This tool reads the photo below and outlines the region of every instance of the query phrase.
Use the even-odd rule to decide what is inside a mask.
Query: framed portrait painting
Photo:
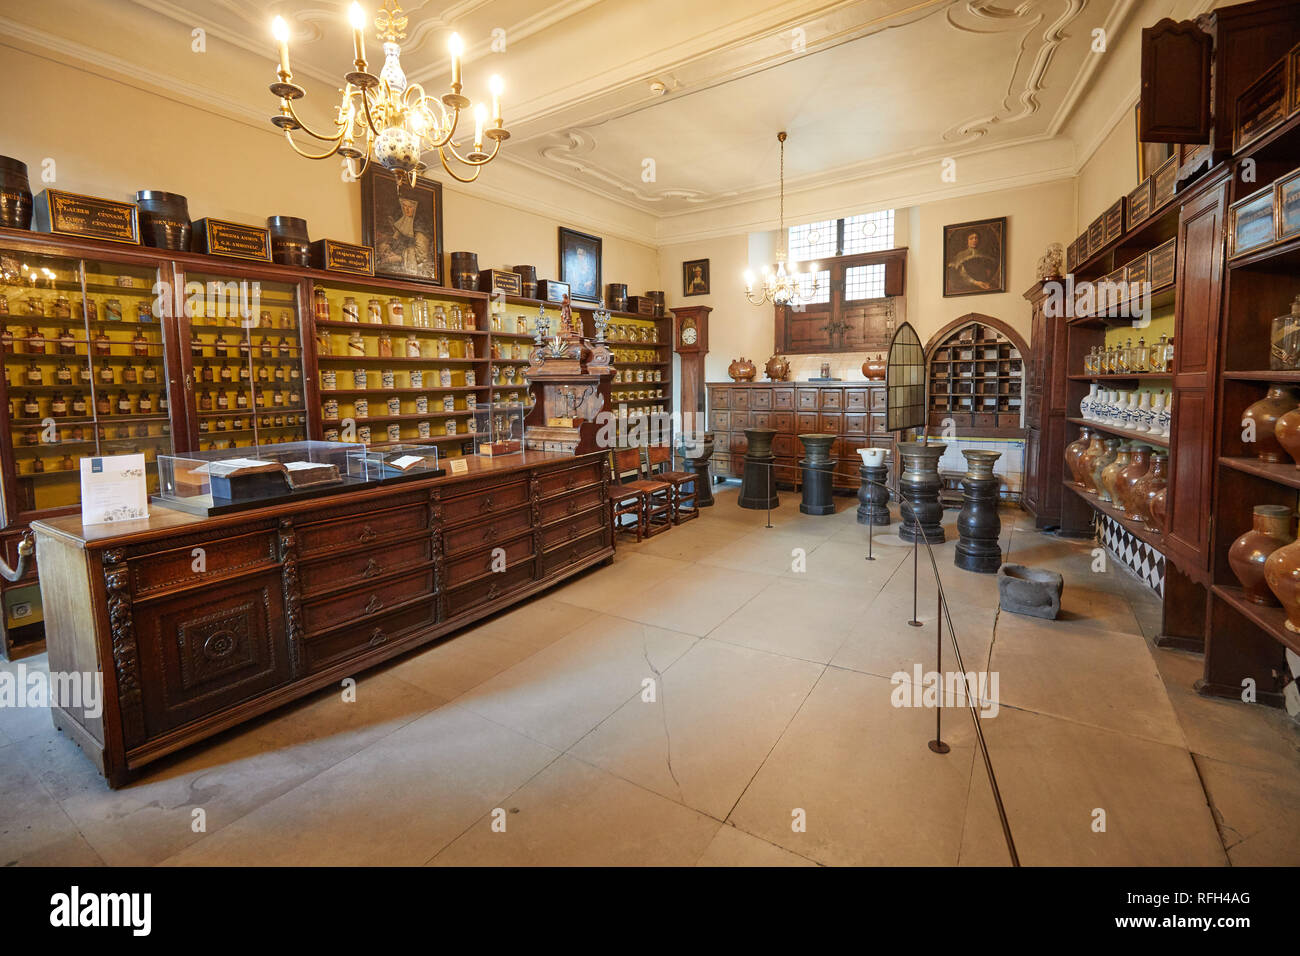
[[[683,296],[706,295],[710,294],[709,258],[683,262]]]
[[[442,192],[440,183],[420,177],[413,187],[405,177],[399,182],[393,174],[372,165],[361,175],[363,243],[374,248],[375,275],[427,282],[444,285]]]
[[[943,296],[948,297],[1001,293],[1006,292],[1006,217],[943,226],[944,269]]]
[[[591,302],[600,302],[602,285],[602,238],[559,226],[559,279],[569,284],[571,298]]]

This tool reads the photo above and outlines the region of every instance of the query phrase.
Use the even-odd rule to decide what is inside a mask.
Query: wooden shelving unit
[[[995,329],[978,322],[971,322],[955,330],[929,352],[928,368],[929,394],[928,422],[931,428],[942,428],[950,419],[962,434],[976,434],[982,437],[1021,437],[1021,409],[1023,398],[1023,357],[1018,347]]]

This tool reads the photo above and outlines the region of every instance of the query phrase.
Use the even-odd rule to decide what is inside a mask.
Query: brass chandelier
[[[337,153],[346,159],[352,176],[359,176],[372,160],[414,185],[418,175],[428,168],[422,157],[435,149],[446,173],[462,183],[474,182],[483,166],[496,157],[502,142],[510,137],[501,117],[502,79],[494,74],[489,82],[492,99],[491,121],[482,101],[474,108],[475,130],[473,148],[464,156],[457,149],[461,144],[453,140],[461,113],[472,103],[462,92],[460,59],[464,48],[457,33],[450,37],[451,69],[450,91],[439,98],[428,95],[420,84],[408,82],[400,64],[400,41],[405,39],[407,20],[396,0],[385,0],[374,22],[386,58],[378,75],[368,72],[363,37],[366,15],[358,3],[353,3],[350,12],[354,44],[354,70],[346,74],[332,134],[317,133],[297,116],[293,102],[305,96],[305,90],[292,82],[288,50],[288,25],[281,16],[275,17],[272,30],[279,47],[278,81],[269,88],[280,100],[280,112],[270,121],[283,131],[293,151],[309,159],[325,159]],[[292,136],[297,129],[330,146],[325,152],[313,153],[301,149]],[[450,165],[449,157],[473,172],[463,176]],[[490,152],[484,150],[485,138],[493,142]]]
[[[807,274],[801,274],[793,262],[787,271],[786,264],[786,234],[784,224],[784,144],[788,134],[784,130],[776,134],[780,147],[779,181],[780,185],[779,224],[781,246],[776,253],[776,270],[764,267],[763,286],[756,294],[754,287],[754,273],[747,269],[744,274],[746,295],[751,304],[759,306],[769,303],[778,306],[797,307],[805,302],[814,300],[819,292],[819,282],[816,277],[817,263],[810,263]],[[811,282],[801,287],[801,280],[811,276]]]

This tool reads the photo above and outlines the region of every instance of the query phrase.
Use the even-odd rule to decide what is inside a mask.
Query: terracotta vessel
[[[1271,384],[1265,397],[1247,407],[1242,416],[1242,429],[1249,427],[1247,423],[1254,422],[1255,441],[1246,445],[1248,451],[1253,450],[1259,459],[1269,462],[1285,462],[1287,457],[1275,434],[1276,423],[1284,414],[1300,406],[1300,393],[1291,385]]]
[[[1108,500],[1108,495],[1102,483],[1102,474],[1107,467],[1116,460],[1119,448],[1123,441],[1118,438],[1107,438],[1103,440],[1104,449],[1101,455],[1097,457],[1093,463],[1091,477],[1093,487],[1096,494],[1103,500]]]
[[[1265,582],[1286,611],[1287,617],[1285,625],[1288,630],[1294,633],[1300,633],[1300,542],[1293,542],[1277,549],[1268,558],[1265,565]]]
[[[1143,525],[1148,531],[1160,532],[1159,528],[1154,526],[1151,511],[1151,500],[1167,487],[1168,465],[1168,450],[1158,449],[1152,453],[1152,463],[1148,473],[1135,483],[1131,497],[1131,502],[1140,513]]]
[[[764,368],[765,373],[770,381],[786,381],[788,377],[790,369],[790,363],[785,357],[773,355],[767,362]]]
[[[1105,501],[1114,503],[1115,499],[1115,483],[1120,472],[1131,463],[1131,444],[1127,442],[1121,442],[1117,450],[1116,456],[1102,471],[1099,486],[1099,496]]]
[[[1162,535],[1165,531],[1167,520],[1167,485],[1160,489],[1149,501],[1149,508],[1151,515],[1151,522],[1148,529]]]
[[[1145,444],[1135,443],[1132,448],[1130,464],[1120,472],[1116,480],[1113,495],[1113,503],[1128,515],[1129,509],[1129,494],[1134,484],[1147,473],[1150,467],[1151,447]]]
[[[1267,560],[1274,552],[1295,540],[1292,530],[1292,509],[1282,505],[1256,505],[1253,510],[1253,527],[1235,540],[1228,550],[1228,562],[1234,574],[1241,583],[1248,600],[1259,605],[1276,606],[1278,602],[1265,582]]]
[[[1082,485],[1079,476],[1079,470],[1078,459],[1088,447],[1092,433],[1091,429],[1085,427],[1080,429],[1080,437],[1065,447],[1065,462],[1072,479],[1076,485]]]
[[[1090,439],[1089,446],[1079,459],[1079,480],[1085,491],[1095,494],[1097,490],[1093,480],[1093,471],[1095,463],[1106,451],[1100,433],[1094,432]]]
[[[1274,438],[1290,457],[1296,461],[1298,469],[1300,466],[1300,407],[1285,413],[1276,420],[1274,431]]]
[[[886,361],[882,358],[876,358],[865,361],[862,366],[862,371],[865,377],[869,381],[884,381],[887,365]]]
[[[740,382],[742,381],[749,382],[754,380],[758,371],[751,360],[745,358],[741,358],[732,361],[728,368],[728,374],[735,381]]]

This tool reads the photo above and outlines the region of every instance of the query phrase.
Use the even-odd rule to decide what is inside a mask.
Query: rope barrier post
[[[771,514],[771,505],[772,473],[776,463],[773,462],[767,466],[766,475],[766,522],[767,520],[766,528],[770,529],[773,527],[770,520]]]
[[[918,628],[924,625],[919,621],[918,608],[918,583],[919,539],[920,537],[919,532],[914,539],[914,562],[913,585],[913,613],[912,618],[907,625]]]
[[[950,746],[942,740],[941,725],[941,717],[944,704],[943,696],[944,686],[942,664],[942,628],[943,598],[942,593],[938,593],[936,599],[936,675],[939,682],[939,690],[938,703],[936,707],[936,729],[935,738],[928,743],[929,749],[936,754],[946,754],[950,752]],[[956,637],[954,632],[953,636],[954,642]]]

